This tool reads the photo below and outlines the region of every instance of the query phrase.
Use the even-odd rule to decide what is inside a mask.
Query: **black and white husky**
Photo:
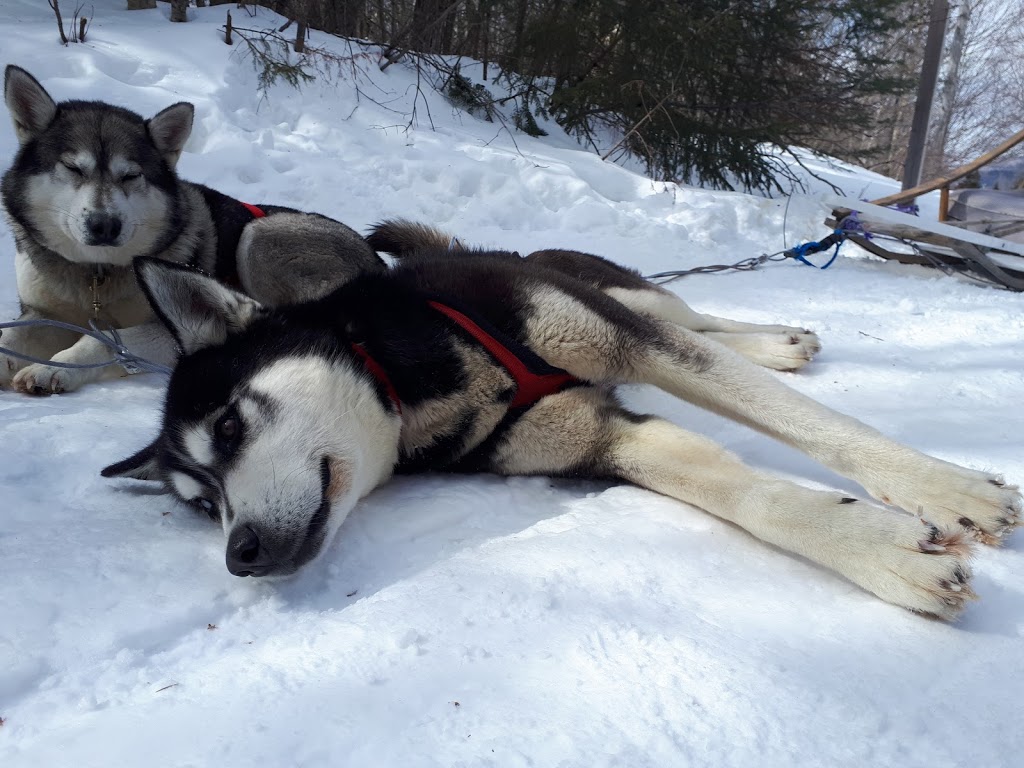
[[[542,251],[525,258],[501,251],[449,251],[449,237],[425,227],[395,222],[380,225],[368,239],[373,246],[401,257],[388,273],[361,275],[320,301],[273,309],[183,266],[146,258],[136,261],[137,276],[154,308],[184,353],[170,380],[161,433],[149,447],[104,471],[104,475],[163,481],[178,497],[220,521],[227,536],[226,565],[236,576],[290,575],[316,558],[358,500],[397,472],[448,470],[621,479],[679,499],[735,523],[766,541],[833,569],[883,599],[916,611],[953,619],[971,596],[968,535],[996,544],[1020,521],[1022,498],[998,477],[930,458],[799,394],[724,345],[731,337],[740,352],[782,368],[780,348],[810,350],[801,330],[751,326],[696,313],[672,294],[605,260],[569,251]],[[830,492],[806,488],[753,469],[711,441],[657,417],[633,414],[619,405],[611,388],[620,383],[648,383],[787,442],[858,482],[883,502],[920,514],[923,520]]]
[[[20,146],[11,168],[3,176],[0,195],[16,240],[16,273],[23,320],[47,318],[84,326],[92,319],[120,330],[124,342],[136,355],[168,365],[174,360],[173,343],[153,316],[130,267],[133,257],[146,255],[195,266],[268,305],[306,301],[326,294],[358,272],[383,268],[383,263],[358,233],[329,218],[275,206],[253,206],[232,199],[209,188],[179,180],[174,169],[192,128],[193,106],[183,102],[169,107],[147,121],[134,112],[101,102],[72,101],[57,103],[29,73],[13,65],[5,68],[4,95]],[[73,364],[98,363],[111,357],[99,341],[56,328],[36,326],[4,330],[0,345],[35,358]],[[0,352],[0,383],[33,394],[69,391],[98,378],[117,374],[116,369],[71,370],[42,364],[32,364]]]

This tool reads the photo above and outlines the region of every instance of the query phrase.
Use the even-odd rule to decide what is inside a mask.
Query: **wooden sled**
[[[855,229],[847,232],[847,239],[875,255],[902,263],[928,266],[969,273],[988,282],[1016,291],[1024,291],[1024,243],[1012,241],[997,235],[1020,231],[1015,221],[1003,222],[1001,227],[989,234],[971,228],[972,222],[956,222],[949,218],[949,190],[952,183],[988,164],[1024,140],[1024,129],[994,150],[946,176],[871,202],[856,202],[838,195],[825,200],[834,209],[826,224],[834,229],[855,219],[866,233],[882,235],[913,243],[915,253],[909,253],[892,250]],[[917,196],[940,189],[939,221],[934,222],[887,207],[912,201]]]

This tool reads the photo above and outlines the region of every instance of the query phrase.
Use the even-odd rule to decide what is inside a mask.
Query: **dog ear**
[[[57,105],[40,83],[24,69],[13,65],[8,65],[5,70],[4,85],[4,98],[12,118],[16,134],[20,144],[26,143],[44,131],[51,123],[56,115]]]
[[[191,133],[194,115],[194,108],[192,104],[185,102],[179,102],[161,111],[146,123],[151,139],[156,147],[172,167],[176,165],[182,151]]]
[[[158,441],[155,441],[135,454],[119,462],[108,466],[101,470],[101,476],[109,478],[122,477],[142,480],[157,481],[161,479],[158,473],[156,445]]]
[[[212,278],[186,266],[150,257],[141,257],[134,260],[136,278],[158,317],[173,335],[183,354],[189,354],[206,347],[223,343],[230,333],[241,331],[263,312],[263,306],[244,294],[226,287]]]

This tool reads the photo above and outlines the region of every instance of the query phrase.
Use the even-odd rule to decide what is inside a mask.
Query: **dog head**
[[[238,576],[286,576],[315,559],[357,501],[389,476],[396,461],[400,419],[380,397],[371,375],[353,353],[344,332],[309,319],[309,308],[271,310],[195,271],[155,259],[136,260],[136,275],[159,318],[175,336],[183,354],[168,384],[161,433],[152,444],[135,455],[102,471],[104,475],[162,481],[177,497],[220,521],[227,537],[226,564]]]
[[[184,102],[173,105],[148,120],[129,110],[99,102],[71,101],[56,103],[36,79],[20,67],[8,66],[4,75],[4,96],[20,146],[12,167],[6,172],[0,185],[3,202],[10,216],[39,242],[73,262],[127,265],[133,256],[160,251],[180,215],[177,202],[178,183],[174,168],[191,131],[194,107]]]

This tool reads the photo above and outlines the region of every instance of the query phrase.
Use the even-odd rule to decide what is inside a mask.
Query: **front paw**
[[[759,345],[752,345],[748,359],[764,367],[785,372],[794,372],[799,370],[812,360],[821,349],[821,343],[817,335],[809,331],[797,331],[790,333],[782,334],[758,335]]]
[[[887,601],[917,612],[949,621],[955,620],[975,594],[971,588],[970,545],[961,532],[950,533],[929,525],[923,528],[918,522],[901,516],[901,520],[888,522],[889,533],[873,541],[868,554],[863,558],[864,571],[857,574],[859,583]]]
[[[39,364],[31,364],[21,369],[13,376],[12,385],[15,390],[31,395],[39,396],[64,393],[77,389],[82,383],[78,371]]]
[[[1021,525],[1024,502],[1017,486],[1009,485],[999,476],[958,466],[941,461],[933,479],[920,485],[920,490],[905,499],[893,498],[891,502],[919,515],[928,521],[954,530],[958,528],[965,530],[976,539],[986,544],[999,546],[1017,526]]]

